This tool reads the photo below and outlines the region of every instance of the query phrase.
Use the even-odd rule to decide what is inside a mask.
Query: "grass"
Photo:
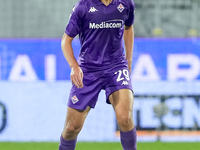
[[[46,150],[58,150],[58,147],[59,143],[49,142],[0,142],[0,149],[3,150]],[[149,143],[145,143],[141,142],[143,143],[138,143],[138,150],[200,150],[200,143],[167,143],[157,142]],[[87,142],[78,142],[77,145],[76,150],[122,150],[121,144],[119,143],[113,143],[107,142],[109,143]]]

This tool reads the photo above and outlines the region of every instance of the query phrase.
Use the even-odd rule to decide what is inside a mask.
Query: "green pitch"
[[[58,143],[48,142],[5,142],[0,142],[0,149],[5,150],[48,150],[58,150]],[[138,143],[138,150],[200,150],[200,143],[168,143],[155,142],[151,143]],[[77,145],[76,150],[122,150],[121,144],[119,143],[113,143],[107,142],[109,143],[88,142],[78,142]]]

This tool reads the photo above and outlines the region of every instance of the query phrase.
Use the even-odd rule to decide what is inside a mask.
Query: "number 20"
[[[120,70],[114,73],[117,74],[118,72],[117,82],[121,81],[122,79],[123,81],[125,76],[125,78],[128,80],[130,80],[129,75],[129,73],[127,69],[123,69],[123,70],[124,71]],[[122,78],[122,72],[124,76],[124,78],[123,76]]]

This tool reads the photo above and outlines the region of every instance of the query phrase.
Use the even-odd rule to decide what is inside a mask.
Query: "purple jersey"
[[[75,6],[72,11],[70,19],[65,31],[68,36],[73,37],[79,35],[81,45],[81,49],[80,54],[78,60],[79,65],[84,71],[89,69],[98,70],[106,69],[121,63],[127,63],[124,54],[123,41],[124,25],[128,26],[132,25],[134,21],[134,17],[135,5],[133,0],[114,0],[107,6],[103,4],[100,0],[80,0]]]

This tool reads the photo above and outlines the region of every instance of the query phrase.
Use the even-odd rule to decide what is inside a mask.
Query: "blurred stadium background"
[[[16,1],[8,0],[0,0],[0,19],[2,20],[0,26],[0,38],[15,38],[46,37],[53,37],[53,38],[62,36],[63,32],[68,20],[69,15],[71,11],[72,7],[78,0],[59,0],[59,3],[52,0],[14,0]],[[137,12],[134,26],[136,27],[135,33],[136,37],[152,37],[156,36],[167,37],[182,37],[199,36],[199,32],[200,28],[199,24],[200,18],[200,12],[198,11],[200,6],[199,0],[135,0]]]
[[[66,111],[66,104],[71,85],[69,75],[70,69],[62,55],[60,47],[60,41],[65,29],[72,7],[79,0],[61,0],[57,1],[49,0],[0,0],[0,112],[0,141],[58,141],[63,127]],[[136,6],[136,11],[134,27],[135,29],[135,41],[132,74],[132,79],[135,93],[134,114],[134,118],[138,131],[138,140],[147,142],[160,141],[168,141],[172,142],[183,141],[200,141],[200,37],[200,0],[135,0]],[[84,127],[79,136],[79,141],[119,141],[118,131],[112,107],[105,104],[105,97],[103,92],[99,96],[99,101],[95,109],[91,111],[87,119]],[[74,42],[75,55],[77,56],[80,48],[79,42],[76,38]]]

